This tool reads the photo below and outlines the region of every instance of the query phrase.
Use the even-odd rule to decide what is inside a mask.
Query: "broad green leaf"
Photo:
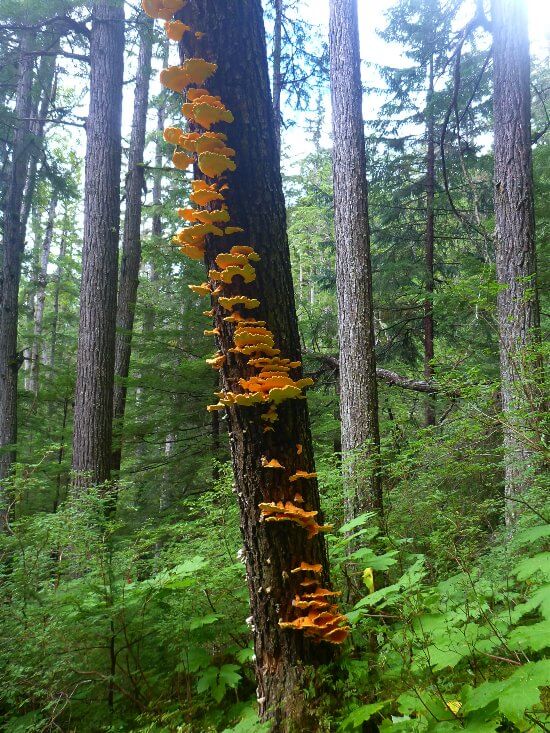
[[[520,581],[528,579],[540,574],[546,580],[550,580],[550,552],[543,552],[531,557],[526,557],[515,566],[514,573]]]
[[[216,614],[207,614],[200,617],[196,617],[191,619],[189,628],[192,631],[217,622],[219,618]]]
[[[376,514],[373,512],[368,512],[363,514],[362,514],[350,521],[341,526],[339,530],[338,529],[339,533],[345,534],[350,532],[354,529],[367,523],[372,519],[376,517]]]
[[[550,622],[546,620],[545,621],[527,626],[521,626],[513,630],[508,638],[508,643],[510,648],[520,650],[529,649],[533,651],[540,651],[550,646]]]
[[[542,661],[529,663],[517,668],[515,672],[506,679],[499,681],[489,681],[472,690],[467,691],[463,709],[464,714],[477,710],[481,710],[497,700],[499,710],[512,722],[517,723],[522,721],[526,709],[531,708],[540,702],[540,688],[550,685],[550,660],[542,660]]]
[[[346,731],[355,730],[361,727],[363,723],[371,719],[374,715],[382,710],[390,701],[385,701],[361,706],[354,711],[342,721],[340,728],[341,731]]]
[[[545,584],[534,591],[530,598],[524,604],[518,604],[511,612],[511,619],[516,624],[522,617],[538,608],[541,614],[545,619],[550,620],[550,584]]]
[[[520,546],[527,546],[541,538],[550,537],[550,524],[544,524],[528,528],[518,532],[514,537],[514,542]]]

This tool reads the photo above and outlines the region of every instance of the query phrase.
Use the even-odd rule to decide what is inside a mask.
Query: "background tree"
[[[334,148],[333,157],[336,248],[336,281],[338,293],[338,309],[340,364],[340,406],[343,455],[350,465],[346,467],[346,481],[349,485],[346,497],[346,517],[350,520],[369,510],[383,510],[379,458],[380,440],[378,420],[378,400],[374,338],[374,326],[366,162],[362,109],[362,92],[357,7],[355,0],[331,1],[330,45]],[[357,468],[358,456],[371,462],[371,468],[367,473]]]
[[[117,332],[115,342],[115,380],[113,410],[114,421],[118,421],[119,435],[114,447],[112,468],[116,471],[120,470],[122,447],[120,426],[124,417],[127,389],[126,382],[129,372],[132,335],[135,313],[141,256],[142,199],[145,183],[144,164],[143,160],[146,140],[146,131],[153,42],[153,23],[146,19],[141,18],[138,26],[140,33],[140,40],[134,96],[134,109],[128,159],[128,171],[126,177],[126,205],[124,219],[124,228],[118,292],[117,313]]]
[[[536,395],[537,385],[525,380],[529,369],[538,370],[537,363],[528,361],[526,347],[538,341],[540,324],[535,243],[535,228],[531,146],[531,108],[529,43],[526,8],[523,0],[492,0],[494,104],[494,122],[496,257],[497,278],[500,288],[497,300],[501,380],[502,407],[504,412],[505,488],[508,521],[512,521],[518,510],[515,500],[529,482],[525,472],[534,467],[524,422],[528,412],[540,410]],[[517,420],[518,411],[524,415]]]
[[[33,75],[32,42],[31,35],[27,30],[20,34],[15,111],[15,127],[12,146],[12,152],[3,209],[3,221],[0,332],[0,469],[1,492],[0,523],[4,528],[11,501],[5,483],[15,456],[15,444],[17,440],[17,385],[20,362],[17,353],[18,298],[24,242],[24,233],[21,223],[21,210],[29,157],[30,109]]]
[[[104,483],[110,477],[112,431],[119,220],[120,211],[121,124],[124,42],[124,15],[123,2],[94,3],[90,53],[90,108],[87,123],[87,140],[84,211],[84,231],[76,389],[74,409],[73,464],[76,487]]]

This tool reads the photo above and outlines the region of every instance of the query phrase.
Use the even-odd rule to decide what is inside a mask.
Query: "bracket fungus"
[[[231,171],[236,171],[236,165],[228,156],[213,152],[204,152],[199,155],[198,165],[201,171],[210,178],[216,178],[228,170]]]
[[[178,216],[189,224],[171,239],[183,254],[193,260],[204,260],[213,237],[223,237],[214,259],[217,269],[210,269],[207,282],[188,286],[197,295],[211,297],[215,306],[204,314],[214,320],[214,327],[204,333],[218,337],[220,350],[206,361],[213,369],[224,370],[224,391],[216,393],[219,401],[207,407],[208,412],[260,405],[259,417],[265,433],[274,433],[278,418],[278,405],[287,400],[304,399],[303,390],[314,383],[310,378],[293,378],[290,373],[302,366],[300,361],[285,358],[275,346],[276,338],[265,322],[243,314],[260,307],[260,301],[250,292],[241,292],[256,280],[255,264],[261,259],[252,246],[243,244],[228,246],[225,238],[245,232],[242,227],[230,224],[230,212],[226,206],[224,193],[229,187],[221,179],[236,170],[236,151],[230,146],[226,134],[209,129],[220,122],[231,123],[235,119],[221,98],[208,90],[204,83],[217,71],[217,65],[202,58],[186,58],[181,65],[163,69],[159,78],[164,87],[185,96],[180,109],[191,125],[185,133],[179,126],[168,127],[164,132],[164,140],[175,146],[173,164],[182,171],[192,164],[207,180],[200,176],[191,182],[190,202],[199,208],[188,206],[178,210]],[[349,634],[349,627],[332,600],[340,594],[321,586],[322,564],[303,561],[298,567],[282,569],[282,576],[288,581],[293,593],[299,591],[288,604],[292,618],[278,621],[281,629],[300,632],[318,642],[341,644]],[[318,510],[305,510],[306,499],[291,486],[296,481],[316,478],[316,472],[291,465],[286,487],[279,487],[276,501],[263,501],[259,506],[261,520],[267,523],[290,522],[304,530],[309,540],[332,527],[317,523]],[[167,37],[177,42],[194,29],[173,17],[186,4],[187,0],[141,0],[146,15],[164,20]],[[260,464],[264,469],[287,471],[280,461],[262,456]],[[303,454],[302,444],[296,444],[296,457]],[[242,371],[238,377],[233,371],[235,363]],[[199,41],[204,34],[197,30],[193,35]],[[232,339],[232,346],[226,342],[228,332]],[[228,360],[229,353],[239,358]]]
[[[142,0],[142,7],[145,13],[150,17],[156,19],[161,19],[167,21],[171,20],[175,13],[184,7],[186,3],[186,0]]]

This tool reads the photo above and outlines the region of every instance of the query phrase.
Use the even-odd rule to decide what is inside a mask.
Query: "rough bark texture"
[[[141,261],[141,232],[142,198],[145,183],[144,178],[143,158],[145,146],[147,115],[153,39],[153,21],[146,19],[140,24],[140,46],[134,96],[134,108],[128,160],[128,172],[126,178],[126,205],[124,223],[123,246],[119,280],[115,350],[115,380],[113,407],[116,437],[113,453],[112,469],[117,472],[120,468],[122,449],[122,424],[125,410],[127,390],[126,381],[128,377],[131,353],[131,345]]]
[[[32,58],[29,54],[31,40],[27,33],[21,37],[15,111],[16,125],[13,141],[12,156],[3,211],[2,270],[0,285],[0,532],[5,525],[11,501],[3,483],[9,474],[15,455],[15,450],[5,448],[15,444],[17,437],[17,384],[19,364],[17,353],[18,298],[21,273],[21,264],[24,248],[24,233],[21,223],[22,201],[29,157],[29,122],[33,69]]]
[[[504,415],[505,483],[508,522],[513,520],[518,508],[512,499],[529,485],[524,471],[532,462],[527,442],[521,438],[525,433],[525,415],[529,410],[529,387],[521,381],[534,375],[524,371],[523,350],[536,336],[539,325],[539,311],[536,282],[535,226],[531,150],[531,132],[530,59],[526,8],[523,0],[493,0],[494,128],[496,248],[497,279],[500,286],[497,305],[499,334],[502,405]],[[523,421],[516,413],[524,409]]]
[[[90,54],[91,67],[89,116],[87,123],[87,137],[81,294],[73,441],[73,466],[75,489],[82,489],[89,485],[102,483],[110,477],[112,429],[115,333],[120,202],[121,126],[124,37],[123,0],[106,0],[94,4]]]
[[[282,33],[283,5],[283,0],[274,0],[274,10],[275,14],[273,38],[273,69],[272,92],[272,98],[275,123],[276,142],[279,155],[281,150],[281,126],[282,122],[281,113],[281,94],[282,88],[281,65]]]
[[[350,454],[345,466],[347,487],[345,501],[346,518],[351,519],[366,511],[382,509],[382,500],[379,470],[379,446],[378,403],[374,335],[365,146],[362,109],[362,93],[357,8],[357,0],[330,0],[330,66],[334,145],[333,164],[336,247],[336,266],[340,355],[340,410],[343,454]],[[371,459],[371,469],[361,465],[365,456]]]
[[[423,329],[424,333],[424,378],[428,383],[433,379],[434,337],[434,322],[433,305],[434,283],[434,250],[435,218],[434,206],[435,184],[435,140],[433,100],[434,90],[434,59],[432,54],[429,61],[428,78],[428,90],[426,104],[427,151],[426,162],[426,222],[425,245],[425,293]],[[436,421],[435,403],[432,397],[428,397],[425,404],[425,422],[427,426],[434,425]]]
[[[282,499],[288,489],[282,473],[261,468],[261,456],[276,458],[285,466],[284,477],[299,469],[313,470],[314,463],[307,402],[295,399],[282,404],[275,433],[263,433],[258,408],[233,408],[228,411],[231,452],[239,507],[254,635],[259,704],[262,717],[273,719],[274,732],[316,731],[315,706],[305,698],[311,668],[330,660],[335,652],[327,644],[315,645],[300,632],[282,630],[277,622],[292,615],[291,603],[300,582],[288,572],[303,560],[328,566],[324,541],[320,535],[309,541],[302,529],[286,523],[260,523],[259,502]],[[186,33],[181,56],[201,56],[219,64],[217,72],[207,85],[212,94],[219,94],[236,118],[234,124],[223,127],[236,154],[237,171],[227,176],[229,190],[225,192],[233,223],[246,229],[243,235],[231,239],[231,244],[252,244],[263,259],[256,265],[257,279],[250,287],[234,281],[233,290],[261,299],[262,307],[253,314],[268,323],[284,356],[300,359],[300,346],[286,230],[286,217],[269,84],[265,38],[260,0],[192,0],[177,16],[194,27],[208,32],[199,42]],[[224,390],[238,389],[238,379],[251,373],[241,356],[230,354],[221,375]],[[233,345],[232,327],[222,320],[223,314],[216,307],[215,324],[220,330],[219,340],[224,352]],[[315,481],[302,482],[306,509],[319,509],[319,492]],[[232,245],[218,237],[207,246],[207,266],[212,268],[215,255]],[[297,455],[297,444],[303,445],[303,455]]]
[[[57,203],[57,193],[53,192],[48,212],[48,217],[40,254],[40,261],[37,276],[35,301],[34,316],[33,341],[31,351],[30,378],[30,389],[36,397],[38,395],[39,383],[40,360],[42,349],[42,334],[47,282],[47,270],[53,235]]]

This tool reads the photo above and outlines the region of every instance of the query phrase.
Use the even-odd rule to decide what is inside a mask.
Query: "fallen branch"
[[[410,378],[389,370],[381,368],[376,368],[376,374],[378,379],[390,385],[399,387],[403,389],[428,394],[436,394],[441,391],[439,387],[432,382]],[[337,357],[329,354],[324,354],[312,352],[307,352],[308,356],[324,363],[337,373],[339,369],[339,362]]]

